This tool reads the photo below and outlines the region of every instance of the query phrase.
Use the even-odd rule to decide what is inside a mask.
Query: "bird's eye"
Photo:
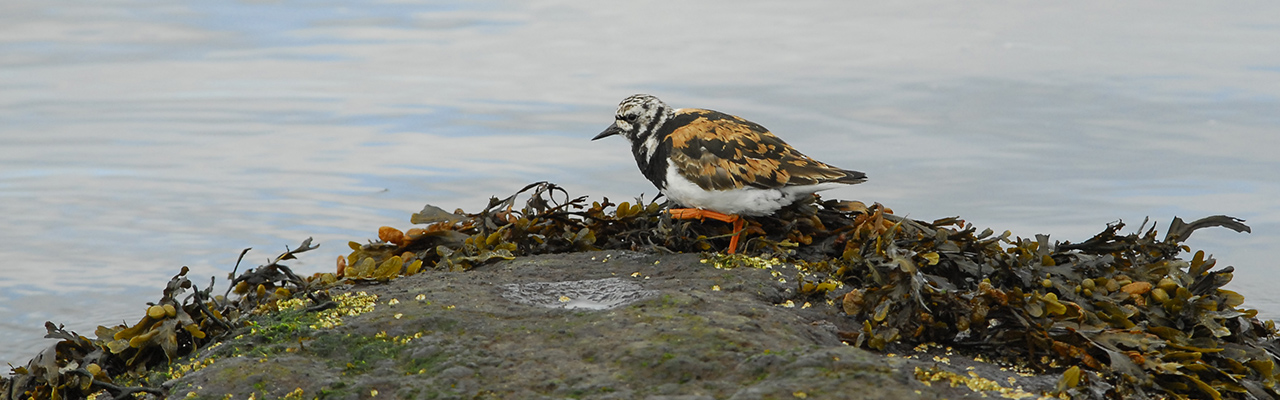
[[[633,122],[638,118],[638,114],[628,114],[620,116],[624,121]]]

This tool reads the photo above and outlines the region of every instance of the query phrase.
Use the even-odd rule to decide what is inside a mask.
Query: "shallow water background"
[[[616,102],[635,92],[653,93],[675,107],[709,108],[744,116],[768,127],[805,153],[838,166],[867,172],[871,181],[824,196],[883,203],[910,217],[927,220],[958,215],[977,225],[1024,236],[1047,232],[1056,240],[1082,241],[1118,219],[1135,228],[1148,216],[1163,229],[1175,215],[1189,220],[1217,213],[1244,218],[1255,232],[1241,235],[1224,229],[1199,230],[1188,244],[1238,268],[1232,287],[1266,318],[1280,317],[1279,273],[1273,254],[1280,249],[1280,44],[1280,2],[1112,2],[958,4],[926,1],[909,5],[826,1],[661,3],[631,2],[222,2],[104,1],[76,4],[13,0],[0,4],[0,360],[20,365],[53,341],[41,338],[46,319],[90,336],[99,324],[136,323],[147,301],[158,301],[163,284],[185,264],[202,287],[216,275],[220,291],[240,249],[254,247],[244,264],[253,267],[312,235],[322,246],[291,265],[304,274],[330,270],[348,242],[375,237],[378,226],[409,227],[408,216],[426,204],[477,211],[492,195],[507,196],[527,183],[548,179],[580,194],[624,200],[656,191],[638,172],[622,139],[588,141],[611,122]]]

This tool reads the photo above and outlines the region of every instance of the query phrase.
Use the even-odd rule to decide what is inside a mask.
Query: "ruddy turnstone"
[[[727,253],[734,254],[743,225],[742,216],[770,215],[780,209],[816,192],[844,185],[865,182],[866,176],[863,172],[841,169],[813,159],[797,151],[762,126],[739,117],[705,109],[672,109],[653,95],[637,94],[624,99],[619,105],[615,122],[592,140],[619,134],[630,141],[635,159],[644,176],[672,201],[688,208],[674,208],[667,211],[676,219],[697,219],[710,218],[732,223],[735,230]]]

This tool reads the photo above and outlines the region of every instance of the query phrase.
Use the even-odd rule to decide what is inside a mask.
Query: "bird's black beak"
[[[621,133],[621,130],[616,123],[611,125],[606,129],[591,140],[596,140]]]

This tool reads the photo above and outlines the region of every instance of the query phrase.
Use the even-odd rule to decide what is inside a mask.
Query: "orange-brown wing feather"
[[[679,109],[676,121],[688,121],[673,130],[667,138],[671,143],[671,161],[684,177],[707,190],[726,190],[746,187],[769,188],[830,182],[859,183],[865,178],[860,172],[843,170],[805,156],[760,125],[738,117],[710,110],[694,109]]]

